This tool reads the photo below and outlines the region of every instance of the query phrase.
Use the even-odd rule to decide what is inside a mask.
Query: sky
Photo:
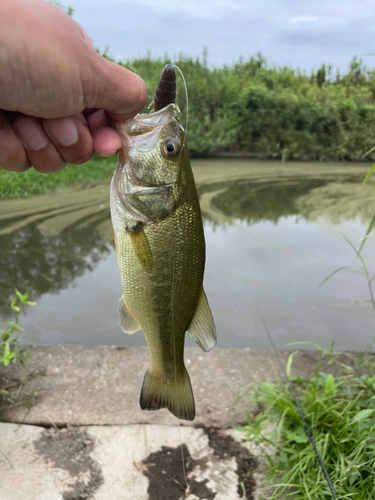
[[[152,56],[163,56],[166,51],[171,56],[177,56],[179,52],[195,57],[202,54],[204,46],[208,48],[208,61],[211,66],[220,66],[238,61],[239,57],[247,58],[261,52],[270,64],[286,65],[307,70],[320,67],[322,63],[331,64],[337,69],[346,70],[353,56],[361,57],[367,66],[375,68],[375,56],[365,54],[375,54],[375,0],[190,0],[64,0],[64,5],[71,5],[75,8],[74,19],[82,25],[96,45],[102,49],[108,45],[110,55],[118,59],[134,58],[146,55],[149,50]]]

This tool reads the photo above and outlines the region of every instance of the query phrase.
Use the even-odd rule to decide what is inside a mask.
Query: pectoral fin
[[[130,231],[131,240],[133,245],[134,251],[144,271],[151,275],[153,266],[153,262],[151,250],[146,236],[143,229],[136,231],[132,232]]]
[[[114,232],[114,240],[116,255],[118,265],[120,268],[118,253],[118,249],[117,244],[116,235]]]
[[[206,352],[212,349],[216,344],[216,331],[212,315],[205,292],[202,288],[197,308],[188,330],[191,336],[202,350]]]
[[[124,295],[122,296],[121,301],[119,312],[119,316],[120,324],[121,328],[125,333],[132,334],[141,329],[137,321],[131,313],[126,303]]]

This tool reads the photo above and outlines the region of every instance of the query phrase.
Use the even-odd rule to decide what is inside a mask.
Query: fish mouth
[[[122,148],[119,153],[118,160],[112,186],[113,191],[131,217],[140,222],[147,223],[163,218],[176,208],[180,190],[176,185],[178,179],[171,169],[167,170],[167,175],[159,185],[159,176],[147,175],[144,180],[144,169],[139,167],[141,155],[147,155],[153,160],[155,151],[159,151],[159,155],[163,153],[162,147],[167,133],[179,139],[184,130],[178,119],[176,106],[174,102],[176,93],[176,74],[175,67],[171,65],[166,65],[161,74],[155,96],[153,112],[143,114],[139,114],[123,123],[117,123],[116,126],[122,141]],[[159,208],[165,205],[165,211]]]
[[[146,134],[158,129],[160,129],[172,122],[176,123],[183,132],[184,130],[177,116],[177,109],[175,103],[170,103],[160,110],[145,114],[138,114],[132,119],[127,120],[125,124],[121,124],[121,128],[122,134],[126,134],[127,136],[132,137]]]

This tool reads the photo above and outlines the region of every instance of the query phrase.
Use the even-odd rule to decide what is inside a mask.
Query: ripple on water
[[[374,314],[368,302],[368,288],[363,276],[357,268],[339,273],[320,289],[317,285],[337,267],[349,265],[358,266],[354,253],[342,236],[342,232],[358,246],[375,212],[375,200],[371,186],[360,186],[368,165],[302,164],[217,160],[193,161],[205,227],[207,246],[207,260],[205,286],[216,321],[220,346],[269,348],[250,298],[256,297],[266,320],[280,347],[291,341],[313,341],[328,346],[331,340],[336,340],[338,349],[361,349],[373,338]],[[83,188],[77,188],[27,199],[0,202],[0,316],[6,317],[14,287],[30,292],[32,298],[39,301],[38,307],[30,309],[22,320],[26,333],[25,342],[136,345],[144,344],[143,335],[126,336],[121,332],[117,320],[118,299],[122,293],[113,244],[109,207],[109,180]],[[370,268],[374,265],[372,254],[373,239],[371,233],[364,250],[364,256]]]

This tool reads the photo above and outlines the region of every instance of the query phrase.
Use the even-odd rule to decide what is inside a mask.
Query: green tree
[[[65,6],[59,1],[61,0],[48,0],[48,2],[60,8],[70,16],[72,17],[74,13],[75,9],[71,6]]]

